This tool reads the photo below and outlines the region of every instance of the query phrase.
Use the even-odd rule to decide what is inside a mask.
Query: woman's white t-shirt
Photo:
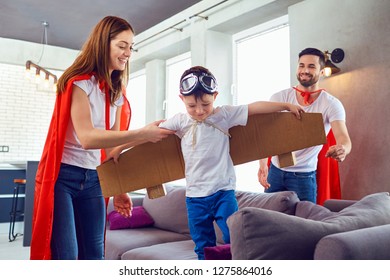
[[[88,169],[95,169],[101,162],[101,149],[91,149],[87,150],[83,149],[77,136],[71,119],[70,118],[66,134],[64,150],[61,162],[72,165]],[[92,122],[94,127],[100,129],[105,130],[105,93],[100,90],[98,80],[93,76],[88,80],[75,81],[73,84],[82,89],[88,97],[90,104]],[[117,107],[123,105],[123,95],[116,101],[114,106],[110,105],[110,128],[115,124]]]

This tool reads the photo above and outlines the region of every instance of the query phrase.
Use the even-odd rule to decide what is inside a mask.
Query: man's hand
[[[334,145],[329,148],[325,156],[325,157],[329,157],[334,159],[338,161],[338,162],[342,162],[346,157],[347,154],[344,146],[340,144],[336,144],[338,145]]]

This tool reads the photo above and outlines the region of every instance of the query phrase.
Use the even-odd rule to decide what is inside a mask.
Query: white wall
[[[43,144],[45,140],[55,98],[55,94],[52,88],[46,89],[42,86],[38,86],[25,78],[25,67],[16,65],[0,64],[0,145],[5,145],[9,146],[9,153],[0,153],[0,163],[4,161],[16,161],[39,160],[42,152]]]

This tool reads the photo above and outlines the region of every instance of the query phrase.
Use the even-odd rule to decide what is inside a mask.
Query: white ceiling
[[[108,15],[118,16],[127,19],[133,27],[137,35],[138,34],[166,19],[180,12],[201,1],[199,0],[1,0],[0,5],[0,37],[38,43],[46,43],[50,45],[79,50],[93,28],[100,19]],[[47,35],[47,40],[43,37],[44,31],[44,27],[42,22],[48,22]]]

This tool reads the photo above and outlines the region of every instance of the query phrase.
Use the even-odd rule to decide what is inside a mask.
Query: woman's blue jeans
[[[71,260],[80,259],[91,260],[104,259],[104,241],[105,219],[105,204],[96,170],[85,169],[75,166],[65,164],[61,164],[58,178],[55,185],[54,200],[54,211],[51,247],[52,259]]]
[[[316,176],[316,171],[308,172],[290,172],[284,171],[278,168],[271,164],[268,175],[267,179],[271,186],[264,192],[269,193],[283,191],[293,191],[297,193],[298,197],[301,201],[311,201],[316,204],[317,189]]]

